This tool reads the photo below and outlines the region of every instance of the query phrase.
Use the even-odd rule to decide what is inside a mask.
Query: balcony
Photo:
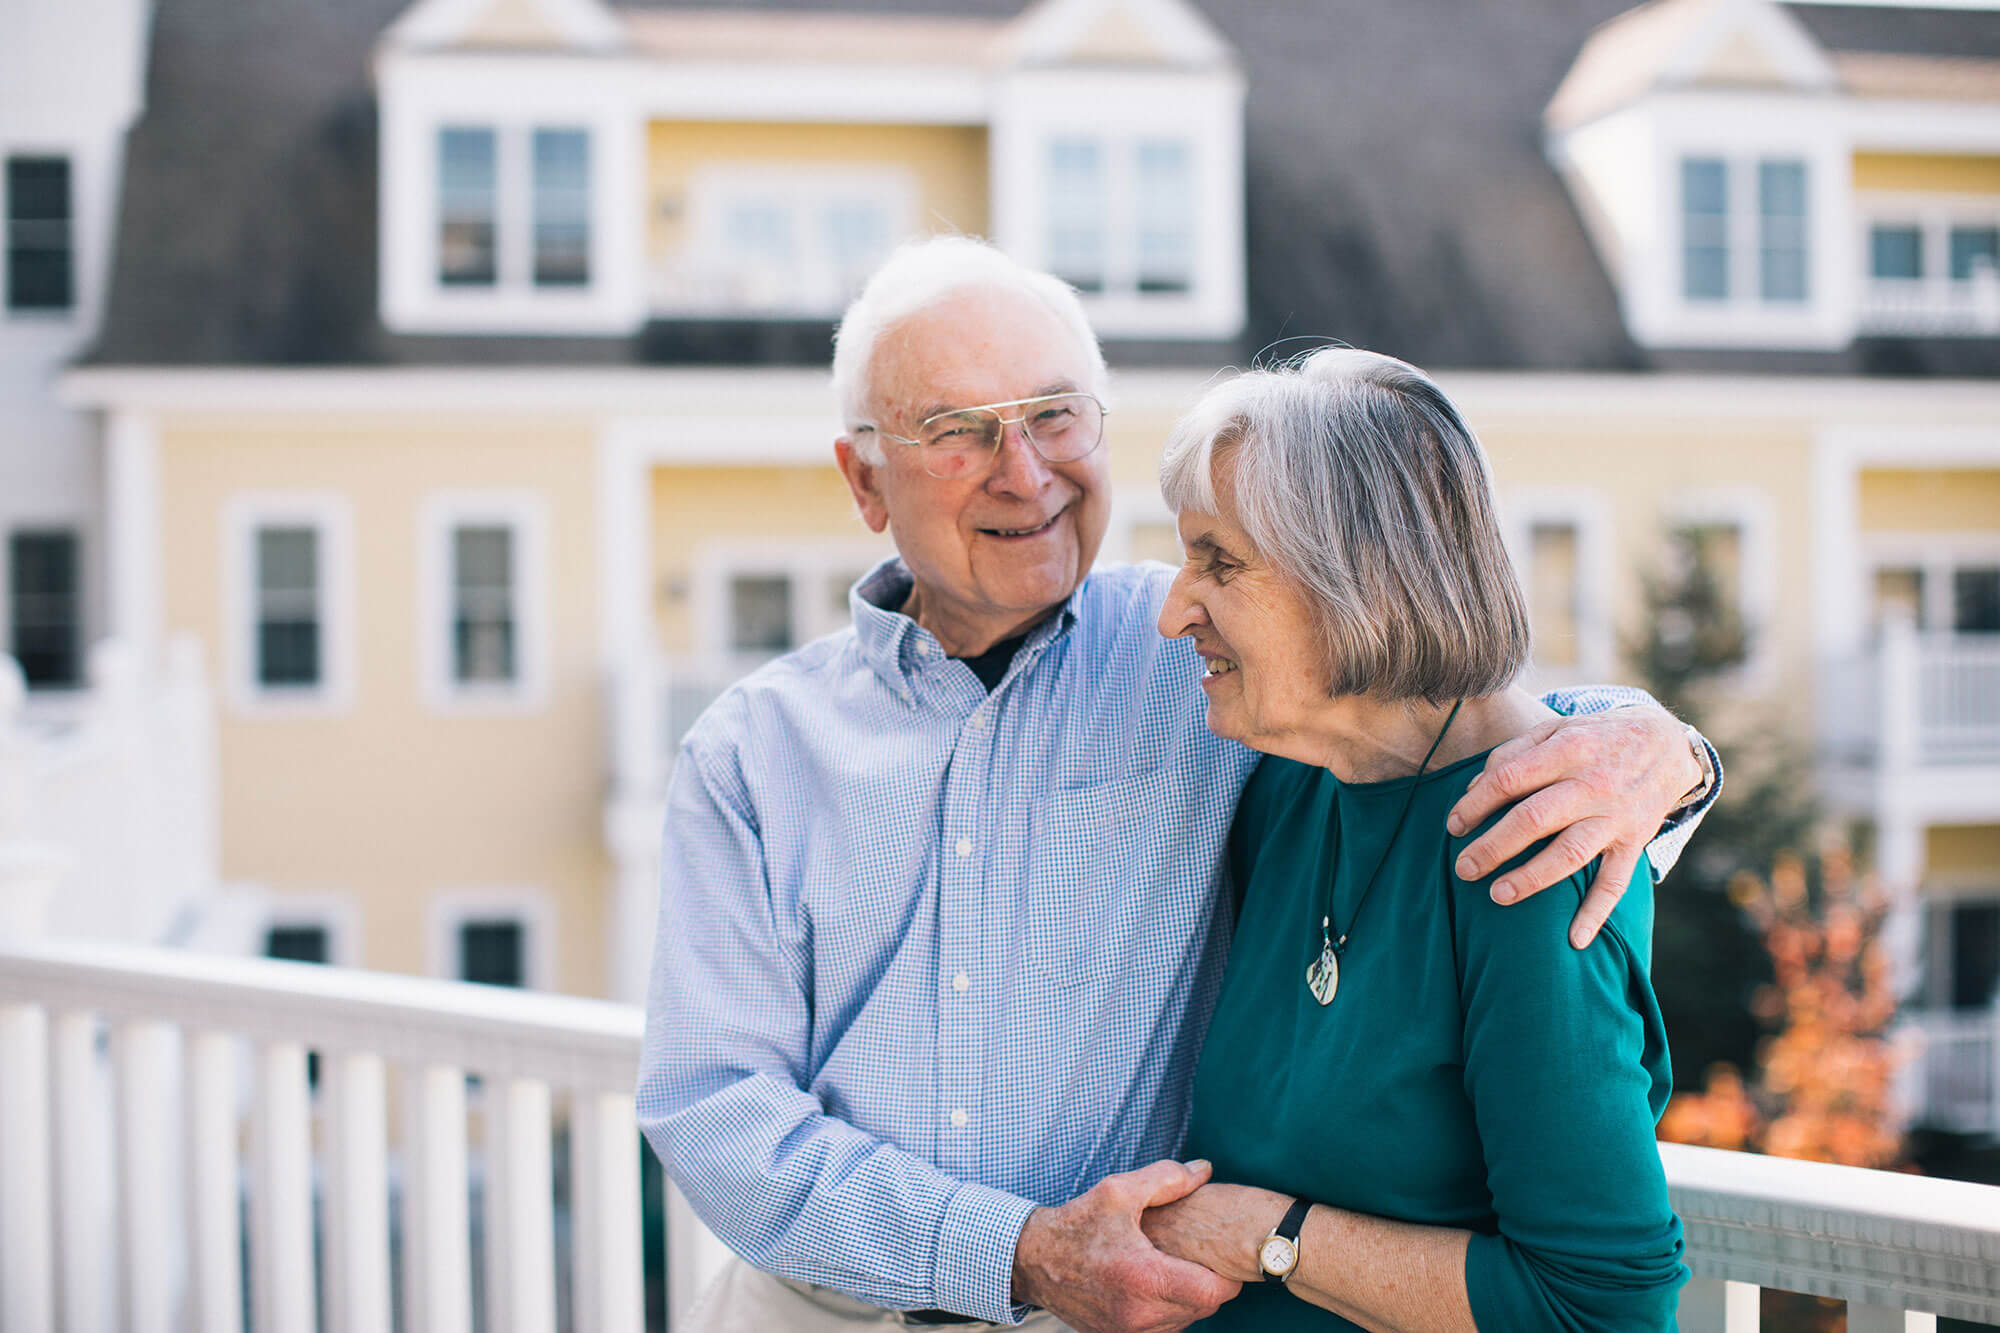
[[[1822,738],[1834,794],[1849,805],[1866,810],[1890,806],[1934,822],[1975,822],[2000,818],[2000,633],[1919,632],[1892,618],[1871,653],[1833,666],[1823,675]]]
[[[292,1333],[324,1326],[333,1333],[605,1330],[635,1333],[644,1326],[640,1205],[632,1095],[643,1022],[639,1010],[607,1003],[301,965],[104,945],[48,943],[0,947],[0,1326],[13,1333],[109,1329]],[[1680,1329],[1753,1331],[1761,1286],[1845,1298],[1851,1331],[1934,1329],[1937,1315],[2000,1323],[2000,1188],[1663,1144],[1661,1151],[1696,1279],[1683,1293]],[[678,1201],[669,1205],[669,1307],[679,1311],[724,1253]],[[567,1142],[567,1173],[557,1171],[556,1144]]]
[[[1913,1015],[1906,1024],[1916,1037],[1917,1057],[1904,1070],[1901,1092],[1904,1103],[1920,1109],[1919,1121],[1929,1127],[2000,1142],[2000,1003],[1987,1010],[1930,1012]]]
[[[1976,270],[1972,278],[1954,280],[1943,276],[1909,279],[1871,278],[1862,284],[1859,314],[1859,332],[1865,336],[1912,336],[1919,337],[2000,335],[2000,274],[1989,266]]]

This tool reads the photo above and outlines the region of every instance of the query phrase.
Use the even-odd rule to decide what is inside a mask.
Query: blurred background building
[[[0,53],[6,259],[0,357],[0,615],[28,690],[0,704],[0,831],[50,933],[161,942],[632,1000],[640,998],[652,924],[660,795],[678,737],[704,702],[751,665],[846,623],[848,585],[890,548],[858,523],[831,460],[830,330],[862,278],[902,238],[940,230],[982,235],[1080,289],[1117,374],[1107,438],[1117,490],[1105,559],[1179,558],[1153,475],[1165,428],[1217,370],[1337,337],[1435,369],[1488,445],[1536,624],[1539,683],[1626,678],[1661,613],[1656,580],[1700,562],[1738,636],[1705,693],[1705,724],[1783,737],[1813,798],[1863,827],[1893,901],[1899,983],[1934,1041],[1907,1085],[1915,1118],[1974,1135],[2000,1135],[2000,21],[1994,8],[1723,0],[1522,0],[1503,5],[1215,0],[792,0],[699,7],[659,0],[74,0],[19,9]]]

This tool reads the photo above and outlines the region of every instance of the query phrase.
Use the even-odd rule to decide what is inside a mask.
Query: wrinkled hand
[[[1174,1202],[1207,1182],[1208,1165],[1160,1161],[1139,1170],[1106,1178],[1086,1193],[1058,1208],[1038,1208],[1023,1228],[1015,1251],[1013,1299],[1050,1310],[1078,1333],[1173,1333],[1211,1314],[1240,1290],[1240,1284],[1156,1249],[1139,1227],[1141,1215],[1149,1208]]]
[[[1701,781],[1701,771],[1688,746],[1681,724],[1656,705],[1550,720],[1494,749],[1483,771],[1449,813],[1446,827],[1458,837],[1510,802],[1520,802],[1460,855],[1455,872],[1467,881],[1482,878],[1544,837],[1554,840],[1526,864],[1511,870],[1491,887],[1495,902],[1516,902],[1570,876],[1600,854],[1603,858],[1594,882],[1571,924],[1570,941],[1578,949],[1589,945],[1622,896],[1641,853],[1655,837],[1672,807]]]
[[[1263,1276],[1257,1257],[1259,1244],[1282,1219],[1291,1202],[1289,1197],[1253,1187],[1210,1183],[1177,1201],[1148,1209],[1140,1221],[1147,1238],[1162,1252],[1196,1263],[1238,1283],[1261,1281]]]

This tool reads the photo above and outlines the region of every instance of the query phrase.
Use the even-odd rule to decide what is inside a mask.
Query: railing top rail
[[[1699,1275],[1983,1322],[2000,1322],[2000,1187],[1673,1144],[1660,1145],[1673,1205],[1686,1226],[1689,1266]]]
[[[319,1051],[371,1051],[404,1064],[445,1064],[488,1076],[538,1078],[567,1089],[628,1092],[634,1087],[644,1020],[639,1008],[597,1000],[299,963],[61,940],[0,947],[0,1004],[27,1002],[60,1011],[90,1011],[114,1020],[159,1020],[190,1028],[243,1034],[256,1039],[294,1041]]]

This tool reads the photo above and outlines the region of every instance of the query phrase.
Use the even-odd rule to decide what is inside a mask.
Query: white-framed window
[[[5,650],[18,662],[30,689],[72,689],[83,684],[83,582],[81,537],[73,525],[36,525],[11,529],[4,548],[7,631]]]
[[[745,664],[784,653],[850,623],[848,595],[852,585],[891,551],[880,542],[833,540],[784,544],[711,543],[694,553],[697,656],[727,659]]]
[[[0,190],[4,190],[5,228],[5,309],[10,314],[35,315],[64,314],[76,308],[77,292],[74,189],[72,163],[66,154],[9,154]]]
[[[1527,604],[1534,646],[1533,664],[1539,681],[1550,685],[1607,678],[1614,666],[1614,635],[1610,606],[1611,545],[1607,503],[1601,493],[1585,488],[1524,488],[1509,491],[1505,497],[1503,530]]]
[[[223,567],[228,700],[237,713],[250,716],[343,711],[353,702],[352,518],[345,498],[326,493],[249,493],[232,497],[226,511]]]
[[[448,123],[438,127],[435,138],[436,283],[442,288],[582,288],[590,285],[592,269],[592,148],[589,128],[545,125],[499,127],[489,124]]]
[[[2000,998],[2000,885],[1990,884],[1983,887],[1969,887],[1927,902],[1922,995],[1925,1009],[1988,1012]]]
[[[892,164],[857,164],[849,168],[801,162],[788,165],[709,165],[691,175],[688,191],[688,245],[653,273],[651,301],[656,312],[671,314],[753,314],[803,318],[837,317],[893,246],[918,229],[918,185],[912,170]]]
[[[547,637],[548,552],[546,501],[534,494],[510,492],[455,492],[428,496],[421,509],[419,625],[422,685],[428,706],[444,712],[535,709],[545,702],[549,648]]]
[[[1811,219],[1809,165],[1803,157],[1779,156],[1744,159],[1712,154],[1687,154],[1679,162],[1682,255],[1681,294],[1689,304],[1756,301],[1766,305],[1802,305],[1811,298]]]
[[[259,931],[258,949],[264,957],[345,967],[362,966],[360,915],[353,901],[344,897],[284,894],[272,896]]]
[[[1863,331],[1879,334],[1989,336],[2000,332],[2000,205],[1991,196],[1876,192],[1858,197],[1864,282],[1860,323]]]
[[[1194,288],[1199,237],[1195,189],[1195,145],[1191,138],[1159,135],[1096,135],[1063,132],[1047,140],[1043,195],[1045,211],[1044,257],[1048,268],[1086,294],[1142,299],[1182,298]]]
[[[1743,633],[1741,655],[1730,682],[1743,690],[1768,688],[1774,663],[1772,621],[1776,603],[1775,517],[1768,495],[1751,489],[1690,490],[1668,497],[1661,509],[1667,542],[1666,571],[1679,578],[1693,572],[1698,562],[1714,582],[1720,602],[1733,610]]]
[[[550,895],[540,888],[450,889],[433,895],[427,908],[426,965],[430,975],[446,979],[547,991],[555,986],[556,916]]]
[[[2000,536],[1978,533],[1882,534],[1869,538],[1865,553],[1871,626],[1878,630],[1891,615],[1903,616],[1915,629],[1930,632],[2000,634]]]

